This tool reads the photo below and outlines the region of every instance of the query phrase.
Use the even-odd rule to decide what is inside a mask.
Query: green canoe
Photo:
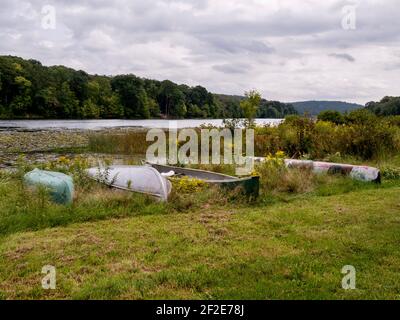
[[[56,172],[46,171],[35,169],[24,176],[24,181],[26,185],[32,187],[43,186],[49,190],[52,201],[59,204],[68,204],[72,203],[73,199],[74,189],[73,179],[69,176],[62,173]]]

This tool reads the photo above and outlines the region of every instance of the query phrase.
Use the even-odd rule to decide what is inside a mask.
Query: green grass
[[[58,226],[62,226],[77,222],[83,222],[99,220],[107,218],[117,218],[130,216],[162,213],[166,213],[167,207],[150,199],[150,198],[132,193],[126,193],[104,188],[93,189],[81,195],[73,205],[67,206],[57,205],[52,203],[45,197],[39,193],[32,193],[25,189],[22,184],[14,180],[8,179],[0,182],[0,235],[5,235],[21,231],[30,230],[38,230]]]
[[[206,191],[194,196],[180,197],[174,194],[173,203],[167,204],[156,203],[142,196],[117,193],[101,188],[79,197],[74,206],[65,208],[46,203],[44,207],[40,202],[29,203],[30,195],[23,196],[15,178],[1,177],[0,184],[0,298],[11,299],[195,299],[398,299],[400,295],[400,252],[397,247],[400,240],[400,205],[398,199],[400,185],[397,181],[386,182],[381,186],[357,183],[343,178],[334,178],[327,184],[322,183],[310,192],[302,194],[264,194],[259,202],[252,204],[225,202]],[[357,273],[357,290],[347,292],[341,288],[342,267],[349,264],[355,266]],[[41,289],[42,267],[48,264],[57,267],[57,290],[48,291]]]

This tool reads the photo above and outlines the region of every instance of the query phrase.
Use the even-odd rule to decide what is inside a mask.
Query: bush
[[[331,122],[337,124],[341,124],[344,122],[344,118],[342,114],[338,111],[335,111],[328,110],[321,112],[318,116],[318,120],[321,121]]]
[[[400,115],[396,116],[394,116],[386,117],[385,120],[389,125],[394,126],[400,127]]]
[[[284,160],[286,156],[284,152],[279,151],[274,155],[269,155],[266,160],[266,161],[256,166],[256,173],[260,176],[261,188],[263,193],[285,192],[286,193],[305,193],[313,190],[315,183],[315,175],[308,169],[288,169],[285,165]]]
[[[381,168],[381,172],[382,176],[384,179],[393,180],[400,180],[400,168],[396,167],[390,167],[384,166],[386,167]]]
[[[312,132],[315,125],[314,121],[307,117],[295,116],[291,116],[286,118],[285,122],[279,126],[283,140],[283,147],[285,152],[291,155],[299,157],[300,156],[308,153],[312,146]]]
[[[378,117],[373,113],[367,109],[356,109],[345,115],[344,120],[345,124],[355,124],[368,125],[373,123],[377,121]]]
[[[257,156],[264,156],[269,153],[273,154],[279,150],[283,150],[290,158],[298,158],[302,157],[314,159],[322,159],[338,153],[344,156],[351,156],[361,160],[380,159],[396,154],[400,152],[400,128],[397,124],[398,118],[392,118],[390,119],[377,117],[367,110],[357,110],[347,115],[343,124],[337,124],[333,122],[320,120],[316,122],[311,119],[305,117],[293,116],[287,118],[285,122],[276,127],[261,128],[257,128],[255,139],[255,152]]]
[[[396,141],[397,130],[381,122],[372,122],[368,124],[356,124],[348,126],[344,126],[340,131],[339,129],[335,138],[338,151],[345,155],[350,155],[359,157],[363,159],[367,159],[379,158],[398,152],[399,148],[398,144]]]

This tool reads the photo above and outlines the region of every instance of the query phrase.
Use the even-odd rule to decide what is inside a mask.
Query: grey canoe
[[[320,161],[304,160],[286,159],[285,162],[286,167],[291,168],[307,168],[318,174],[321,173],[336,174],[340,174],[348,176],[352,179],[367,182],[372,182],[381,183],[381,174],[379,169],[372,167],[346,164],[323,162]],[[261,163],[267,161],[267,158],[261,157],[254,157],[250,159],[257,163]]]
[[[156,197],[163,201],[167,201],[169,195],[171,191],[171,183],[155,169],[149,166],[121,166],[111,166],[107,168],[91,168],[87,170],[87,174],[92,178],[99,182],[110,186],[119,189],[135,192],[146,194]]]
[[[185,176],[196,179],[201,180],[208,184],[218,185],[225,188],[230,189],[241,188],[246,196],[253,198],[257,198],[259,195],[259,182],[260,178],[257,176],[243,178],[239,178],[227,175],[203,170],[184,168],[171,166],[167,165],[163,165],[151,163],[146,163],[150,166],[155,169],[163,175],[169,175],[172,171],[175,177],[183,177]]]

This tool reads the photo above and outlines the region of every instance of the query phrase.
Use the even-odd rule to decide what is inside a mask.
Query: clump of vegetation
[[[384,116],[396,115],[400,115],[400,97],[394,97],[386,96],[388,97],[384,97],[381,101],[377,102],[371,102],[367,103],[366,108],[377,115]]]
[[[294,169],[290,169],[286,167],[284,160],[287,157],[283,151],[279,151],[274,155],[270,154],[266,157],[266,161],[259,164],[258,163],[255,169],[257,174],[260,175],[262,192],[265,193],[287,193],[291,194],[300,193],[304,193],[312,191],[315,184],[315,176],[308,168]]]
[[[261,98],[261,94],[258,92],[254,90],[250,91],[245,93],[245,99],[241,101],[240,106],[243,111],[244,116],[246,120],[245,121],[245,126],[248,128],[253,128],[255,125],[255,117],[256,115],[262,99]]]
[[[176,192],[181,193],[187,194],[188,193],[193,193],[201,191],[205,186],[205,182],[201,180],[185,176],[186,177],[178,178],[173,178],[171,179],[173,187],[176,191]]]
[[[343,117],[343,123],[338,119],[333,119],[329,116],[329,121],[322,120],[316,121],[310,118],[302,116],[293,116],[287,117],[283,123],[276,127],[269,127],[257,128],[255,139],[255,151],[260,156],[282,150],[291,158],[295,158],[306,157],[312,159],[324,159],[330,156],[338,153],[342,156],[352,156],[359,159],[364,160],[378,159],[392,156],[400,152],[400,127],[394,123],[385,118],[380,118],[366,110],[356,110],[348,114]]]
[[[385,166],[381,168],[381,173],[383,178],[389,180],[400,180],[400,169],[399,167],[389,166]]]
[[[344,116],[339,111],[328,110],[321,112],[318,116],[318,120],[320,121],[324,121],[333,123],[338,125],[344,123]]]
[[[146,132],[136,130],[134,131],[123,132],[117,133],[94,133],[89,136],[89,150],[96,153],[124,154],[146,154],[146,150],[153,142],[146,142]]]

